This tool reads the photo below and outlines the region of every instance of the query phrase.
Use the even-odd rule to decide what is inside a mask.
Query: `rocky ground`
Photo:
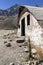
[[[29,53],[24,50],[27,50],[28,52],[28,47],[26,46],[22,46],[25,44],[23,43],[17,43],[16,40],[16,34],[14,37],[14,32],[8,31],[8,34],[7,31],[4,30],[4,32],[0,31],[3,33],[0,33],[1,34],[3,35],[0,35],[0,65],[10,65],[10,63],[14,63],[15,65],[22,64],[20,63],[25,64],[26,63]],[[10,33],[9,34],[9,32],[10,32]],[[13,35],[12,36],[12,34],[13,34]]]
[[[25,65],[29,65],[29,45],[28,47],[29,43],[21,41],[16,41],[20,39],[19,37],[18,39],[16,32],[17,34],[17,30],[0,30],[0,65]],[[23,39],[22,37],[21,39]],[[34,60],[34,62],[35,62],[35,61]],[[14,63],[15,64],[13,64],[13,63]],[[43,65],[43,64],[42,63],[42,65]]]

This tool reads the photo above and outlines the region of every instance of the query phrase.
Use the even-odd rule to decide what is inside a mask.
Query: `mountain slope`
[[[14,16],[8,16],[10,17],[6,16],[8,17],[3,16],[5,17],[0,17],[0,29],[9,29],[7,30],[17,28],[17,24],[18,16],[16,15]]]
[[[0,9],[0,16],[13,16],[17,14],[18,13],[19,5],[18,6],[17,4],[5,10]]]
[[[12,29],[17,28],[18,15],[19,4],[18,6],[17,4],[5,10],[1,10],[0,8],[0,29]]]

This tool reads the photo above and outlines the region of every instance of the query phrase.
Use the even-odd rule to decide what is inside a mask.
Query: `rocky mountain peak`
[[[14,5],[9,8],[5,10],[0,9],[0,16],[15,16],[18,12],[19,6],[20,5],[16,4]]]

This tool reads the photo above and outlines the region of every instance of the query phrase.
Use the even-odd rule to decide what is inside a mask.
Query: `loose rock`
[[[10,65],[16,65],[14,63],[10,63]]]
[[[11,42],[12,42],[12,39],[8,40]]]
[[[33,48],[32,51],[33,55],[35,53],[37,53],[36,49]]]
[[[21,65],[23,64],[19,64],[17,65]]]
[[[25,52],[29,52],[29,49],[27,48],[24,49]]]
[[[11,44],[9,43],[6,44],[7,47],[11,47]]]
[[[8,42],[6,41],[4,41],[4,44]]]

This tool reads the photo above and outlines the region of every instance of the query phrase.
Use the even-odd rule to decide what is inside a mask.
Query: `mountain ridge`
[[[0,8],[0,31],[1,29],[6,30],[10,30],[17,29],[17,24],[18,18],[18,14],[19,4],[18,6],[17,4],[5,10],[1,10]]]
[[[20,5],[16,4],[12,6],[11,7],[4,10],[0,9],[0,16],[16,16],[14,15],[18,14],[18,10]]]

